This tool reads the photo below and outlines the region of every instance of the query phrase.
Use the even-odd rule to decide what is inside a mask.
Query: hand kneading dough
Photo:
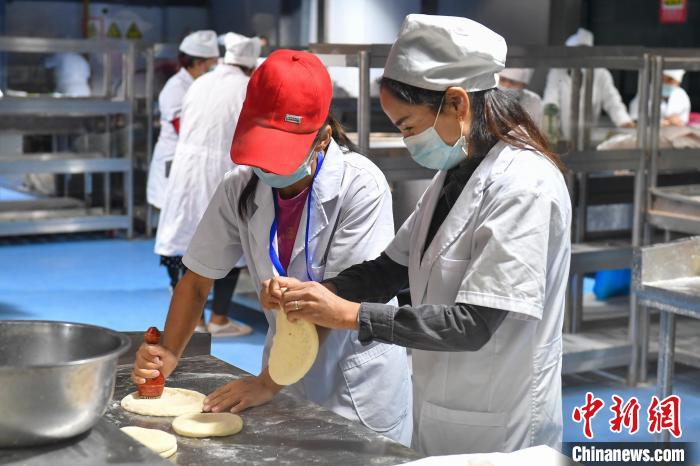
[[[134,426],[127,426],[120,429],[125,433],[137,441],[161,456],[165,458],[173,455],[177,449],[176,436],[156,429],[151,429]]]
[[[172,424],[172,428],[177,434],[188,437],[201,437],[226,436],[239,433],[243,427],[243,422],[240,416],[230,413],[199,413],[195,414],[187,414],[175,418]]]
[[[290,385],[299,381],[308,371],[312,366],[317,356],[319,345],[318,335],[315,325],[301,319],[295,323],[289,322],[284,311],[280,308],[276,317],[276,331],[274,336],[268,364],[269,373],[273,381],[280,385]]]
[[[201,412],[205,395],[195,391],[184,389],[166,387],[161,397],[156,399],[139,398],[138,392],[133,392],[122,399],[121,404],[122,408],[133,413],[151,416],[178,416],[183,414],[196,413]]]

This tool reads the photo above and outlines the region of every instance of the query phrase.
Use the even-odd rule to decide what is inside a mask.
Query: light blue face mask
[[[673,85],[667,84],[663,84],[661,93],[662,97],[667,98],[672,94],[674,87]]]
[[[416,135],[405,137],[403,140],[412,158],[419,164],[427,168],[437,170],[448,170],[456,166],[468,157],[465,137],[462,133],[463,129],[460,126],[460,137],[455,144],[451,146],[445,143],[437,132],[435,128],[441,110],[442,102],[441,102],[435,121],[431,127]]]
[[[292,185],[304,178],[312,174],[312,167],[315,153],[312,152],[310,155],[292,174],[284,176],[266,172],[257,167],[253,167],[254,172],[262,182],[271,187],[279,189],[287,187]]]

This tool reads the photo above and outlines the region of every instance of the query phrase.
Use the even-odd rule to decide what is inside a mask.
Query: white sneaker
[[[196,329],[195,327],[195,332],[203,333],[207,333],[208,331],[206,326],[202,324],[197,324]]]
[[[211,333],[212,338],[221,337],[235,337],[249,335],[253,331],[252,327],[240,322],[239,323],[231,319],[225,324],[221,325],[210,322],[207,326],[209,333]]]

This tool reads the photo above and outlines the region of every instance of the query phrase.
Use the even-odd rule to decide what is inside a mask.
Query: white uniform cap
[[[510,80],[526,84],[530,84],[529,83],[534,72],[534,70],[530,68],[506,68],[500,72],[499,75]]]
[[[203,30],[194,32],[185,37],[179,47],[180,51],[192,57],[205,58],[212,58],[219,57],[219,48],[216,33],[212,30]]]
[[[579,28],[576,33],[572,35],[566,40],[565,45],[570,47],[577,46],[593,46],[594,42],[594,37],[592,32],[584,28]]]
[[[384,71],[384,77],[424,89],[442,91],[450,87],[461,87],[469,92],[485,90],[496,87],[498,82],[498,72],[504,68],[507,50],[506,42],[502,37],[479,23],[462,17],[410,14],[404,20],[399,35],[388,56]]]
[[[672,70],[663,70],[663,75],[667,76],[671,78],[680,83],[682,80],[684,76],[685,72],[685,70],[678,69],[674,69]]]
[[[240,65],[249,68],[255,68],[261,51],[261,40],[257,37],[251,38],[231,32],[224,35],[224,43],[226,50],[224,57],[224,64]]]

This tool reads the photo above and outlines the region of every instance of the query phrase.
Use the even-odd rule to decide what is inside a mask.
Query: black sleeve
[[[433,351],[478,351],[488,342],[507,315],[507,311],[480,306],[459,303],[452,305],[432,305],[404,306],[400,307],[386,304],[362,303],[360,308],[358,340],[366,344],[375,340],[410,348]]]
[[[337,295],[347,300],[355,302],[384,303],[388,302],[402,290],[408,286],[408,268],[395,262],[383,253],[376,259],[360,263],[348,268],[335,277],[324,281],[321,283],[330,283],[335,286]]]

